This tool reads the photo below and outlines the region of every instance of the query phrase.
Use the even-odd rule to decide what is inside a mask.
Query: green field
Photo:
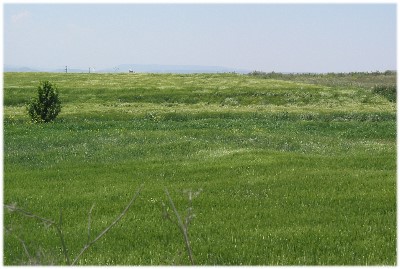
[[[140,195],[123,219],[85,253],[79,261],[79,265],[156,265],[189,264],[182,235],[174,224],[163,218],[163,202],[168,206],[167,188],[178,210],[184,215],[189,206],[187,191],[202,191],[193,201],[192,207],[195,217],[189,227],[189,236],[195,263],[199,265],[396,265],[396,103],[371,90],[374,84],[395,85],[395,74],[377,74],[346,76],[300,76],[273,78],[262,76],[231,74],[72,74],[50,73],[4,73],[4,202],[57,221],[62,210],[62,226],[69,255],[74,258],[86,243],[88,235],[88,213],[93,204],[91,234],[97,235],[118,216],[142,183]],[[4,210],[4,264],[13,265],[30,263],[65,264],[57,231],[32,218]],[[24,106],[35,94],[41,80],[48,80],[57,85],[63,109],[54,123],[32,124]]]

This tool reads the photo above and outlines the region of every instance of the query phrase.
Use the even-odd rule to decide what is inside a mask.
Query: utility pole
[[[69,72],[68,71],[68,69],[66,65],[65,67],[65,73]]]
[[[89,72],[90,74],[90,69],[91,69],[89,66]]]

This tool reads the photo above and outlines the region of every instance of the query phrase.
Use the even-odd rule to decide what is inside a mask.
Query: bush
[[[372,91],[373,93],[381,95],[388,99],[391,102],[396,102],[396,85],[375,85]]]
[[[61,103],[58,97],[58,92],[57,94],[56,86],[52,84],[48,81],[44,81],[39,84],[37,92],[38,92],[38,96],[32,99],[30,103],[27,106],[28,113],[31,118],[32,122],[49,122],[54,120],[57,116],[61,110]]]

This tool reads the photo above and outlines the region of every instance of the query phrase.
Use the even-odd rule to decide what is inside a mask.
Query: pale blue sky
[[[72,68],[85,68],[95,65],[97,69],[111,67],[121,64],[153,64],[222,66],[242,69],[284,72],[335,72],[396,70],[396,4],[199,4],[85,4],[4,4],[4,64],[21,66],[61,68],[66,65]]]

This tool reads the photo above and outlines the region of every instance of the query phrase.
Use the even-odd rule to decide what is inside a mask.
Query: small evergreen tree
[[[31,102],[27,106],[28,113],[31,118],[32,122],[49,122],[54,120],[57,116],[61,110],[61,103],[58,97],[56,86],[52,84],[48,81],[44,81],[39,84],[37,91],[38,95],[36,98],[32,98]]]

